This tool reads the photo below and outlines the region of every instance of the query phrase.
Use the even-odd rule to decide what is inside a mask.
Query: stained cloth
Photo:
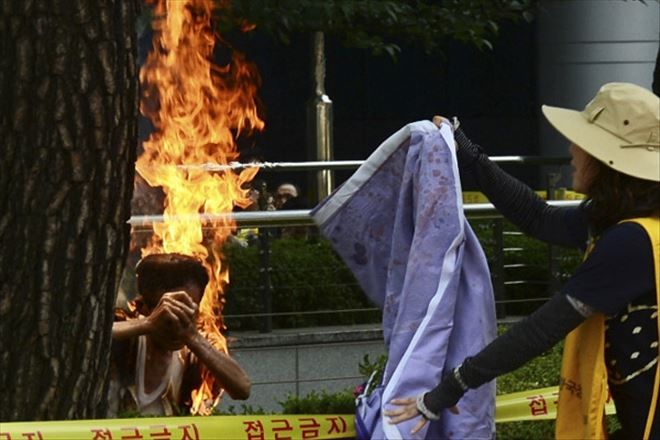
[[[379,418],[372,438],[411,438],[410,431],[418,419],[391,425],[381,412],[393,408],[387,403],[393,398],[415,396],[436,386],[444,374],[457,365],[467,356],[474,355],[487,345],[496,335],[495,309],[491,281],[485,256],[463,213],[461,190],[452,130],[446,123],[440,130],[428,120],[407,125],[383,142],[351,178],[312,211],[314,220],[353,273],[368,297],[382,309],[384,342],[388,355],[383,384]],[[459,403],[459,416],[443,411],[440,421],[428,423],[414,438],[492,438],[494,431],[494,407],[495,383],[491,382],[466,393]]]

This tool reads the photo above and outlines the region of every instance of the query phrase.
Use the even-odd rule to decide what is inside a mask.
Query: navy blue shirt
[[[642,438],[654,385],[656,366],[658,359],[657,307],[654,264],[651,243],[646,231],[636,223],[622,223],[607,229],[596,242],[593,250],[564,286],[562,292],[579,300],[606,315],[605,354],[609,386],[623,430],[623,437],[632,439]],[[659,435],[660,405],[656,410],[653,434]]]

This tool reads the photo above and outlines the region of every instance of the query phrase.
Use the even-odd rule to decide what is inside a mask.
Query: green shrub
[[[270,412],[266,411],[260,406],[254,406],[247,404],[241,404],[237,407],[234,405],[225,406],[221,404],[213,410],[213,415],[264,415],[271,414]]]
[[[288,395],[285,400],[279,402],[282,407],[282,414],[355,414],[355,397],[351,388],[343,391],[335,393],[329,393],[324,390],[320,392],[314,391],[307,395],[300,397],[292,395]]]
[[[383,354],[378,357],[374,362],[371,362],[368,355],[365,355],[362,361],[359,365],[359,370],[360,374],[368,380],[374,372],[375,373],[372,382],[372,387],[371,391],[382,381],[382,377],[384,372],[387,360],[387,355]]]
[[[295,328],[311,326],[336,325],[344,325],[379,322],[380,314],[368,300],[350,272],[325,240],[313,242],[301,239],[281,239],[271,241],[271,251],[270,258],[272,290],[272,313],[287,313],[287,315],[273,317],[273,328]],[[223,314],[227,315],[263,313],[261,283],[259,268],[259,249],[254,247],[227,246],[224,251],[229,262],[231,281],[226,295],[227,303]],[[243,318],[237,319],[227,318],[227,325],[233,329],[255,329],[259,327],[259,318]],[[375,309],[369,312],[349,313],[308,313],[311,312],[345,310],[351,309]]]
[[[504,234],[502,247],[512,249],[518,248],[523,250],[503,252],[503,265],[522,265],[518,267],[506,268],[504,272],[504,281],[527,281],[523,284],[510,284],[505,286],[503,298],[495,298],[499,300],[513,300],[514,302],[499,306],[498,311],[506,311],[506,315],[528,315],[540,306],[551,295],[549,266],[550,260],[549,245],[525,235],[518,235]],[[496,273],[495,246],[495,221],[501,221],[503,231],[510,233],[521,233],[518,229],[508,221],[495,219],[477,219],[470,222],[486,254],[492,275]],[[572,274],[581,261],[581,254],[575,249],[555,247],[557,253],[558,269],[557,277],[562,284]]]
[[[269,256],[271,271],[273,324],[273,328],[293,328],[330,325],[345,325],[380,322],[381,314],[368,300],[351,273],[326,240],[291,239],[271,239]],[[543,303],[532,299],[549,297],[548,245],[523,235],[504,235],[504,246],[510,248],[523,248],[524,252],[505,252],[503,264],[524,264],[525,267],[506,269],[505,280],[527,280],[527,284],[505,286],[505,296],[508,300],[523,300],[505,305],[507,315],[527,315]],[[252,330],[260,328],[262,317],[244,316],[234,318],[230,315],[252,315],[264,313],[261,285],[259,246],[242,247],[235,245],[227,245],[224,250],[230,269],[230,282],[226,294],[227,302],[224,311],[228,327],[234,330]],[[490,220],[472,220],[471,223],[487,255],[492,272],[494,272],[494,222]],[[580,262],[579,252],[559,248],[559,277],[565,280]],[[318,312],[369,308],[371,311],[319,313]],[[511,224],[504,222],[504,231],[516,231]]]

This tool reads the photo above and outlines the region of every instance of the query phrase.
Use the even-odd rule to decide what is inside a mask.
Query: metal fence
[[[558,289],[564,274],[561,269],[562,261],[566,256],[554,246],[547,246],[544,252],[546,256],[545,265],[528,261],[529,249],[520,245],[522,234],[505,221],[490,203],[464,204],[465,215],[477,230],[488,258],[496,300],[498,319],[506,319],[516,304],[531,304],[543,301]],[[254,295],[256,290],[259,304],[248,311],[225,315],[226,321],[249,320],[258,321],[258,330],[264,334],[273,331],[273,320],[285,317],[327,317],[369,313],[377,317],[377,309],[373,307],[328,308],[309,310],[292,309],[288,311],[273,311],[273,278],[274,274],[272,248],[277,239],[275,231],[281,228],[302,227],[310,230],[307,240],[321,240],[307,209],[286,211],[256,211],[225,214],[202,214],[209,225],[228,217],[234,220],[239,230],[256,230],[250,246],[256,249],[252,270],[259,283],[247,287],[235,286],[234,291],[243,290]],[[224,167],[200,165],[213,172],[225,172],[250,167],[257,167],[265,171],[315,171],[321,169],[353,169],[361,165],[363,161],[335,161],[329,162],[232,164]],[[517,156],[491,157],[494,162],[527,165],[563,165],[568,162],[568,158],[546,158]],[[164,221],[161,215],[133,216],[129,221],[135,233],[150,233],[152,224]],[[515,289],[532,289],[545,294],[522,298],[511,294]],[[547,173],[547,189],[550,200],[555,193],[556,173]],[[348,282],[345,278],[336,282],[336,287],[360,290],[354,280]],[[548,200],[550,204],[556,206],[576,206],[580,201]],[[534,278],[520,277],[521,270],[540,269]],[[299,285],[293,283],[288,285],[277,285],[277,289],[299,289]],[[534,251],[538,261],[539,248]],[[326,282],[324,288],[333,287]],[[304,285],[310,290],[315,286]]]

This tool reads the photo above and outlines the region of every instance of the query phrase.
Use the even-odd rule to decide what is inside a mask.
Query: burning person
[[[133,410],[145,415],[176,415],[189,411],[191,404],[191,393],[201,386],[202,369],[207,371],[215,378],[212,396],[219,396],[224,389],[233,399],[245,400],[249,397],[251,384],[247,374],[235,360],[223,352],[214,348],[198,330],[196,323],[198,308],[209,280],[206,269],[197,258],[179,254],[153,254],[141,259],[136,268],[138,295],[134,302],[134,311],[116,310],[112,333],[112,373],[109,398],[110,416],[116,416]]]

